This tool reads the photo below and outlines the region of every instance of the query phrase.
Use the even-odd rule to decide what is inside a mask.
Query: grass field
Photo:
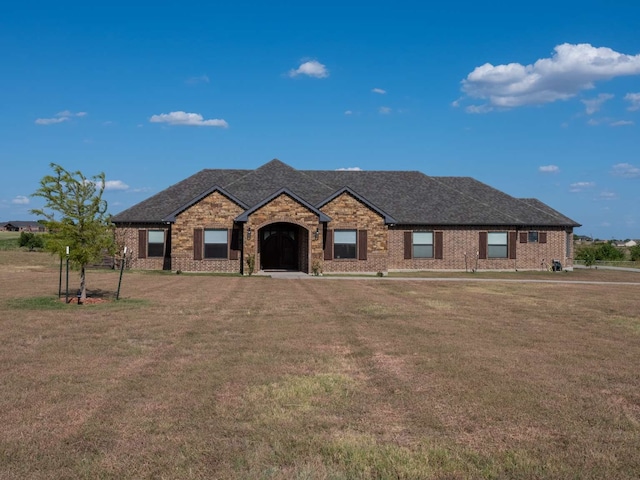
[[[460,277],[453,282],[442,279],[312,279],[308,280],[124,273],[121,301],[82,306],[57,303],[58,263],[46,254],[13,251],[0,255],[0,479],[106,478],[411,479],[435,478],[446,479],[636,479],[640,473],[640,274],[591,270],[558,274],[497,274]],[[117,271],[99,270],[88,272],[88,286],[95,296],[111,299],[119,281]],[[561,280],[557,283],[504,280]],[[76,273],[70,283],[77,289]]]
[[[20,232],[10,232],[0,231],[0,251],[19,249],[18,242],[20,236]]]

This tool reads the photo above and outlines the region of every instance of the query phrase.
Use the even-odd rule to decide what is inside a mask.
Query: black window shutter
[[[527,243],[528,241],[528,232],[520,232],[519,235],[519,242],[522,243]]]
[[[509,256],[510,259],[516,259],[517,232],[512,230],[509,234],[508,246]]]
[[[547,232],[539,232],[539,236],[538,239],[539,243],[547,243]]]
[[[479,232],[479,241],[478,258],[481,259],[486,259],[487,257],[487,248],[488,236],[487,232]]]
[[[404,234],[404,259],[412,259],[412,232],[410,231],[405,231]]]
[[[203,229],[199,228],[195,228],[193,238],[193,250],[194,260],[203,260]]]
[[[358,230],[358,260],[367,260],[367,230]]]
[[[238,228],[233,228],[228,231],[229,236],[230,240],[230,244],[229,259],[232,260],[237,260],[239,257],[240,246],[240,242],[239,238],[240,236]]]
[[[443,259],[443,232],[441,231],[436,231],[434,237],[434,253],[435,259]]]
[[[147,231],[142,229],[138,231],[138,258],[147,258]]]
[[[332,260],[333,258],[333,230],[328,228],[325,241],[324,256],[324,260]]]

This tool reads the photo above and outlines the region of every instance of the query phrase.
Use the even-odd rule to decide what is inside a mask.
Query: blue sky
[[[52,162],[90,176],[104,171],[109,184],[105,196],[114,214],[204,168],[255,168],[276,157],[298,169],[418,170],[434,176],[470,176],[517,197],[536,197],[584,225],[576,233],[606,238],[640,238],[640,1],[514,2],[358,2],[186,2],[11,2],[0,15],[0,88],[3,110],[0,120],[0,221],[33,219],[28,210],[42,206],[39,198],[31,196]]]

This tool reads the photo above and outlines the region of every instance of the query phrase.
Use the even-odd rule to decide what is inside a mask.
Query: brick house
[[[544,268],[554,260],[560,261],[565,269],[573,268],[573,228],[580,225],[536,199],[517,199],[469,177],[432,177],[416,171],[331,171],[297,170],[276,159],[254,170],[210,169],[203,170],[112,217],[119,241],[129,248],[132,268],[198,272],[220,272],[247,273],[246,258],[253,256],[257,270],[294,270],[311,273],[314,265],[320,265],[323,272],[382,272],[408,270],[534,270]]]
[[[0,231],[25,232],[46,232],[46,227],[39,223],[35,221],[12,221],[8,222],[0,223]]]

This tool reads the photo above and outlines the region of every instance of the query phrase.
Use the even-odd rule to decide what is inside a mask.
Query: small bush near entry
[[[42,236],[35,234],[31,232],[26,232],[22,231],[20,235],[19,240],[19,247],[27,247],[31,251],[38,249],[44,248],[44,240]]]

